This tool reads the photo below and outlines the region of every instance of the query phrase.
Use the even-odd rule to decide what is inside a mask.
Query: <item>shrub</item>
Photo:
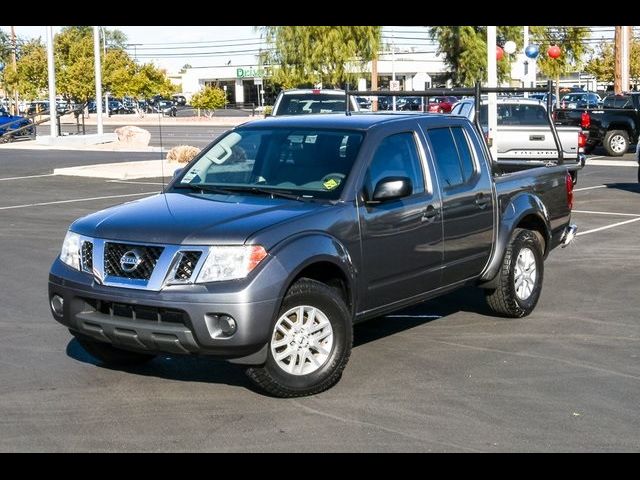
[[[202,149],[192,146],[186,145],[179,145],[181,146],[176,146],[170,149],[167,154],[167,160],[173,163],[186,164],[196,156]]]

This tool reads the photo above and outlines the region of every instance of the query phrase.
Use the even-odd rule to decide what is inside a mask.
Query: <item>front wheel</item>
[[[544,265],[543,260],[543,250],[540,235],[532,231],[518,228],[514,230],[506,250],[498,276],[496,289],[485,291],[488,305],[493,312],[507,317],[518,318],[529,315],[534,309],[539,299],[542,286]]]
[[[336,291],[325,284],[311,279],[303,278],[292,285],[285,297],[280,310],[272,326],[266,363],[261,366],[247,368],[246,373],[253,382],[268,393],[277,397],[297,397],[316,394],[328,389],[338,382],[348,361],[352,345],[352,326],[351,315],[341,296]]]

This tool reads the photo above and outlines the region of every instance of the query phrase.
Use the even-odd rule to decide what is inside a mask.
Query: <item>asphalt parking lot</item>
[[[33,158],[4,149],[0,154],[0,385],[0,451],[445,451],[498,452],[509,451],[638,451],[640,447],[640,296],[640,194],[636,166],[587,166],[580,174],[573,217],[581,233],[568,248],[555,250],[546,261],[542,295],[536,311],[526,319],[510,320],[491,317],[480,292],[470,288],[355,327],[354,353],[339,385],[315,397],[290,400],[272,399],[254,390],[239,368],[208,358],[160,357],[140,369],[114,370],[97,364],[50,315],[47,300],[47,275],[69,224],[76,218],[102,208],[157,192],[162,187],[160,178],[126,182],[49,175],[54,168],[76,164],[133,160],[135,154],[68,152],[32,152]]]

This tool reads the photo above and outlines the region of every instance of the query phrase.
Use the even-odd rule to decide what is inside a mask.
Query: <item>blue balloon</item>
[[[530,44],[525,49],[525,54],[528,58],[535,59],[538,57],[539,53],[539,47],[538,45]]]

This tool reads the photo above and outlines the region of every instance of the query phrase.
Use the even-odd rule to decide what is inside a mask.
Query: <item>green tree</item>
[[[198,113],[199,115],[202,108],[207,116],[212,116],[215,110],[224,107],[226,100],[225,92],[221,88],[209,86],[207,86],[195,93],[192,97],[190,102],[191,106],[198,109]]]
[[[613,83],[615,78],[615,55],[614,48],[612,43],[604,43],[599,47],[597,55],[590,60],[585,67],[586,72],[596,77],[597,81]],[[632,40],[631,44],[630,59],[630,77],[636,84],[640,78],[640,40]]]
[[[438,42],[438,53],[444,55],[444,61],[448,69],[449,77],[455,86],[472,86],[478,81],[482,82],[487,80],[487,31],[485,26],[433,26],[430,31],[430,37]],[[522,27],[514,26],[499,26],[497,28],[496,41],[499,46],[510,40],[515,42],[518,50],[523,48],[523,38]],[[498,81],[502,82],[508,78],[510,73],[509,57],[506,53],[502,60],[498,62]]]
[[[589,29],[585,27],[547,26],[532,26],[530,30],[532,43],[540,45],[540,54],[537,60],[537,70],[555,82],[557,106],[560,99],[559,90],[559,80],[561,75],[582,70],[582,59],[589,49],[585,41],[589,35]],[[557,45],[561,51],[561,56],[555,59],[547,56],[547,49],[553,45]]]
[[[382,30],[380,26],[267,26],[260,28],[266,36],[267,42],[274,44],[274,50],[266,52],[261,60],[280,67],[274,69],[272,81],[286,88],[311,85],[321,83],[325,86],[339,87],[355,79],[357,69],[376,56],[381,44],[381,34]]]
[[[189,69],[193,67],[191,65],[187,63],[188,64],[184,64],[182,68],[180,69],[179,74],[183,74]]]
[[[95,95],[94,55],[93,48],[93,29],[89,26],[73,26],[64,28],[54,37],[54,45],[56,73],[56,90],[66,99],[78,103],[85,103]]]
[[[19,95],[28,99],[36,99],[44,94],[48,86],[46,50],[40,39],[40,38],[26,42],[22,45],[19,52],[17,63],[17,70],[10,67],[5,73],[5,83],[12,88],[17,88]]]

